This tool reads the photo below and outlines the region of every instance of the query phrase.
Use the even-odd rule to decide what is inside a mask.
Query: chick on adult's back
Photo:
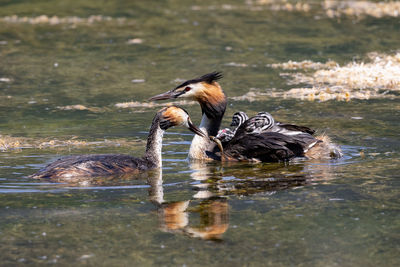
[[[258,114],[254,119],[249,121],[250,124],[254,123],[254,127],[250,127],[248,131],[240,133],[240,126],[237,130],[232,140],[224,143],[223,148],[227,155],[232,152],[228,160],[248,160],[271,161],[282,161],[289,160],[295,157],[301,157],[316,158],[320,159],[341,157],[340,148],[334,144],[330,142],[329,138],[312,137],[314,131],[306,127],[283,123],[275,123],[270,120],[270,114]],[[217,135],[227,105],[226,96],[218,82],[222,78],[222,74],[218,72],[212,72],[195,79],[187,80],[170,91],[154,96],[149,100],[162,100],[178,98],[185,98],[195,100],[200,104],[202,112],[202,118],[199,128],[211,137]],[[215,156],[216,144],[210,140],[196,136],[193,139],[189,152],[189,158],[197,160],[217,160],[220,158]]]

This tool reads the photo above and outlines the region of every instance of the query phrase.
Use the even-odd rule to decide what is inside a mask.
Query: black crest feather
[[[209,73],[204,75],[197,79],[200,81],[203,81],[208,83],[211,84],[211,83],[220,79],[224,77],[223,76],[221,72],[213,71],[215,72]]]
[[[214,71],[214,72],[209,73],[202,76],[201,77],[185,81],[185,82],[177,86],[175,89],[180,88],[186,86],[190,84],[202,82],[207,82],[205,83],[211,84],[216,81],[222,78],[223,78],[223,76],[221,72]]]

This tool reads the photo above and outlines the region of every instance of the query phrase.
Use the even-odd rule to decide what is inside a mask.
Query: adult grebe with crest
[[[273,161],[284,161],[289,160],[295,157],[302,157],[324,159],[341,157],[340,149],[337,145],[333,144],[327,136],[314,137],[311,133],[307,133],[304,129],[312,130],[307,127],[281,123],[279,127],[271,127],[267,132],[253,132],[237,131],[233,139],[224,145],[224,152],[229,160],[243,160],[268,162]],[[180,98],[185,98],[197,101],[201,105],[202,119],[199,128],[209,136],[216,136],[218,132],[227,104],[226,96],[220,85],[217,81],[222,78],[221,72],[213,72],[194,79],[188,80],[173,89],[164,93],[154,96],[149,100],[162,100]],[[195,136],[192,142],[189,153],[189,159],[210,160],[220,159],[216,153],[216,142]],[[299,131],[303,133],[296,135],[291,135],[281,129],[285,125],[290,125],[290,132]]]

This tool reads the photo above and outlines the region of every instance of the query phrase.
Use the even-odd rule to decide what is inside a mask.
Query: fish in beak
[[[222,155],[224,151],[223,146],[220,140],[217,138],[213,136],[210,136],[209,139],[217,144],[217,145],[221,152]]]

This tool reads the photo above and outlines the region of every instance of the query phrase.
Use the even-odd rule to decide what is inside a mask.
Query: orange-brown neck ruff
[[[223,91],[218,82],[214,82],[211,84],[204,82],[200,83],[203,85],[204,89],[195,96],[195,99],[200,102],[207,102],[211,104],[212,105],[217,105],[222,102],[226,101],[226,97]]]
[[[196,94],[195,98],[201,106],[203,116],[199,127],[203,132],[207,132],[208,136],[215,136],[218,132],[226,107],[226,97],[220,86],[216,81],[211,84],[205,83],[201,84],[206,88],[197,94]],[[216,144],[207,138],[202,138],[196,135],[193,139],[189,152],[189,158],[193,159],[204,160],[213,160],[213,158],[208,154],[212,154]]]
[[[205,83],[205,82],[201,84],[206,88],[197,94],[196,94],[195,98],[201,106],[203,115],[205,114],[210,122],[207,126],[207,131],[209,135],[215,136],[218,131],[223,117],[225,112],[227,103],[226,102],[226,97],[223,91],[218,83],[214,82],[211,84]]]

